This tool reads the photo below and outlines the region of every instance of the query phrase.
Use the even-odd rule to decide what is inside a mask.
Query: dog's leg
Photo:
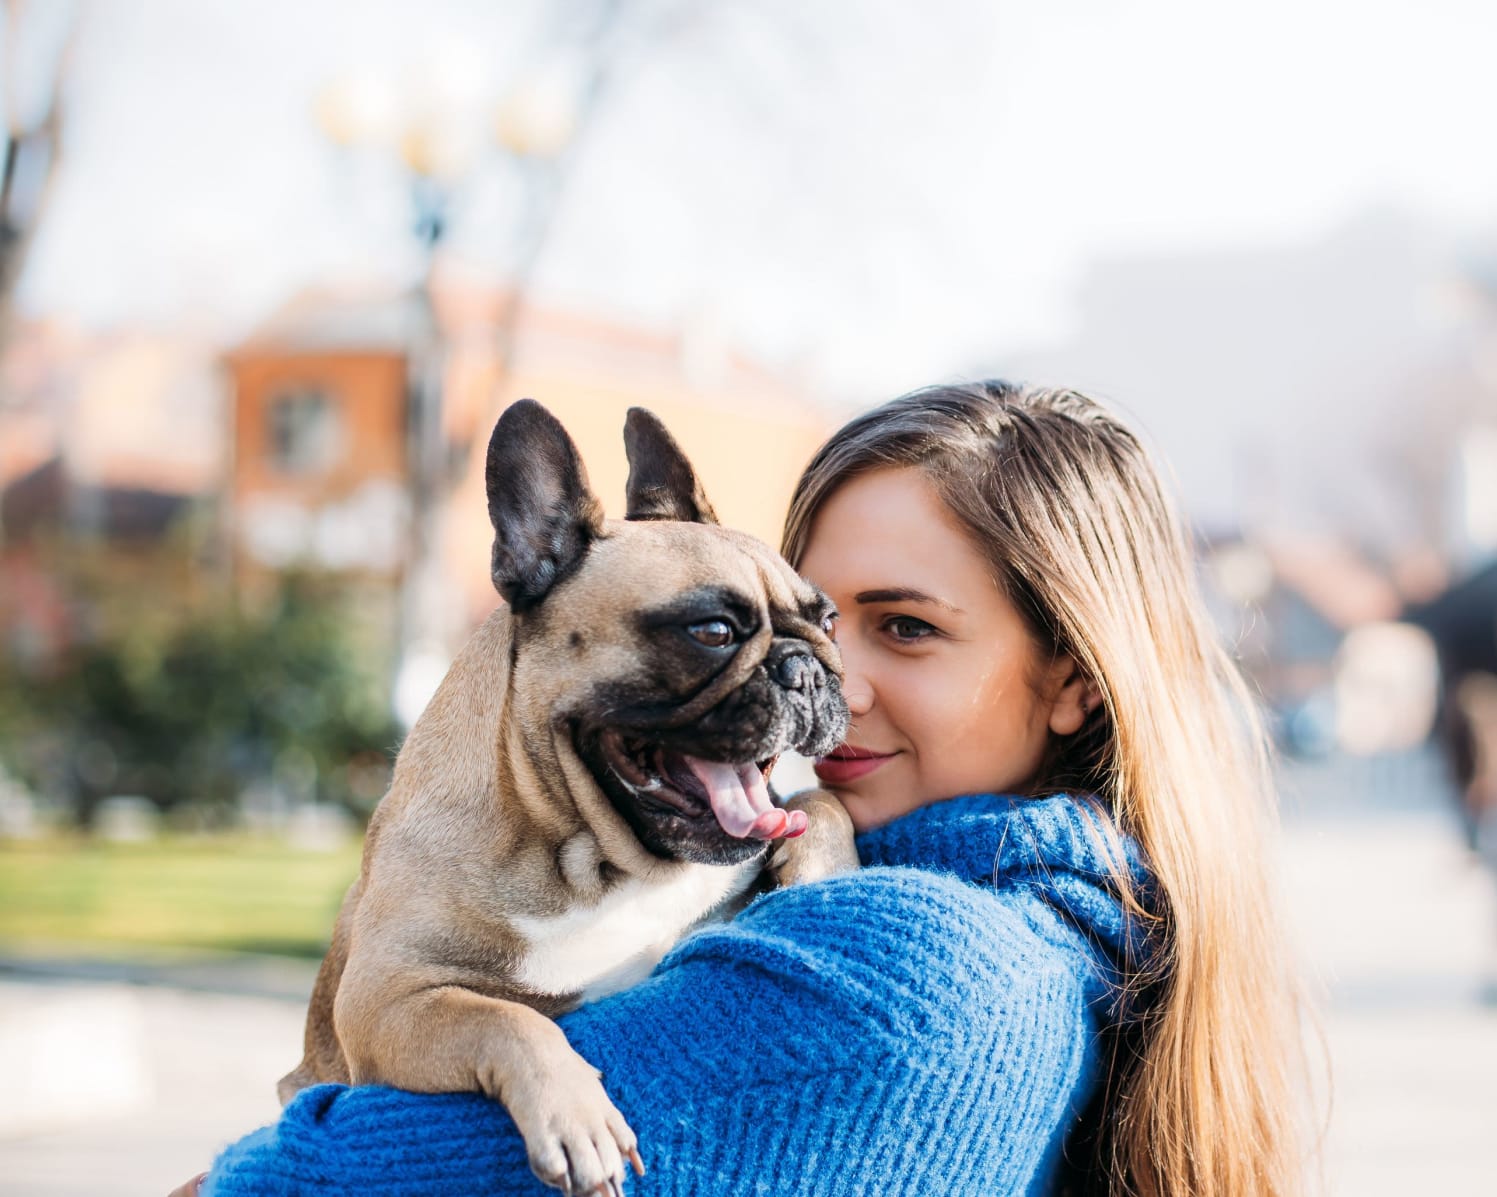
[[[826,790],[813,789],[794,796],[784,804],[785,808],[803,810],[808,818],[808,828],[801,836],[779,841],[766,867],[778,888],[806,883],[858,868],[859,863],[854,840],[854,830],[851,820],[842,804]]]
[[[349,889],[335,925],[331,943],[317,974],[309,1003],[304,1038],[304,1056],[300,1064],[277,1083],[277,1093],[282,1105],[289,1103],[301,1090],[315,1084],[327,1082],[348,1083],[349,1071],[334,1029],[334,1002],[347,957],[348,926],[359,897],[359,882]]]
[[[353,1083],[380,1083],[420,1092],[481,1091],[505,1105],[526,1143],[530,1166],[543,1183],[580,1195],[622,1184],[626,1159],[642,1174],[636,1136],[603,1090],[600,1073],[569,1045],[563,1032],[551,1019],[520,1003],[485,995],[435,977],[411,977],[404,996],[391,993],[388,974],[380,977],[380,986],[365,987],[345,972],[335,1011],[340,1040],[347,1046]]]

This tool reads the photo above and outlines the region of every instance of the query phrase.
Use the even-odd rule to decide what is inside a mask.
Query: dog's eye
[[[834,611],[826,613],[822,618],[820,625],[822,631],[831,639],[835,641],[836,637],[836,626],[838,619],[838,613]]]
[[[732,628],[725,620],[708,620],[688,626],[687,631],[698,643],[711,648],[719,648],[728,646],[734,642],[735,636]]]

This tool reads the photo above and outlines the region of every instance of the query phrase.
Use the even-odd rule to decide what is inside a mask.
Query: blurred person
[[[1460,816],[1468,848],[1481,856],[1489,868],[1497,873],[1497,676],[1481,670],[1474,670],[1459,677],[1450,688],[1447,717],[1451,725],[1449,738],[1454,745],[1449,753],[1457,787]]]
[[[1430,600],[1408,608],[1403,618],[1428,633],[1435,646],[1439,667],[1437,710],[1433,739],[1447,768],[1465,846],[1497,871],[1497,617],[1497,563],[1492,563],[1461,579]]]
[[[763,896],[735,920],[690,934],[644,983],[561,1017],[569,1042],[602,1071],[612,1098],[639,1135],[649,1169],[637,1192],[715,1195],[762,1193],[1276,1195],[1300,1192],[1306,1172],[1299,994],[1265,873],[1274,812],[1263,735],[1244,684],[1211,630],[1180,521],[1136,437],[1084,395],[990,383],[920,390],[851,420],[811,460],[791,501],[784,554],[836,601],[852,731],[815,769],[857,827],[862,871]],[[202,1186],[202,1193],[543,1193],[504,1109],[476,1094],[415,1095],[377,1087],[320,1086],[302,1093],[277,1123],[228,1148]]]

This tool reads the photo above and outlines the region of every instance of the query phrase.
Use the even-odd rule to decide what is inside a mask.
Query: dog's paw
[[[816,789],[796,795],[783,804],[786,811],[802,811],[808,821],[804,834],[778,842],[766,867],[777,888],[806,883],[856,869],[859,865],[851,819],[838,799],[827,791]]]
[[[530,1166],[540,1181],[567,1194],[601,1194],[605,1197],[621,1197],[625,1167],[632,1164],[637,1175],[643,1173],[636,1136],[598,1084],[594,1100],[569,1102],[569,1108],[554,1108],[541,1114],[534,1127],[524,1130]]]
[[[598,1071],[568,1047],[563,1055],[553,1055],[540,1070],[527,1070],[528,1075],[511,1078],[503,1098],[526,1144],[529,1164],[539,1181],[570,1195],[599,1194],[603,1197],[621,1197],[625,1168],[632,1165],[637,1175],[644,1174],[637,1137],[604,1091]]]

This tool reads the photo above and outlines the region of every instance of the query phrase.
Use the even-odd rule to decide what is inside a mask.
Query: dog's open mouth
[[[730,836],[740,839],[767,840],[796,837],[806,830],[807,819],[803,811],[786,811],[774,805],[766,780],[775,762],[728,764],[690,756],[612,728],[603,732],[599,742],[607,765],[641,801],[690,819],[706,818],[710,813]]]

